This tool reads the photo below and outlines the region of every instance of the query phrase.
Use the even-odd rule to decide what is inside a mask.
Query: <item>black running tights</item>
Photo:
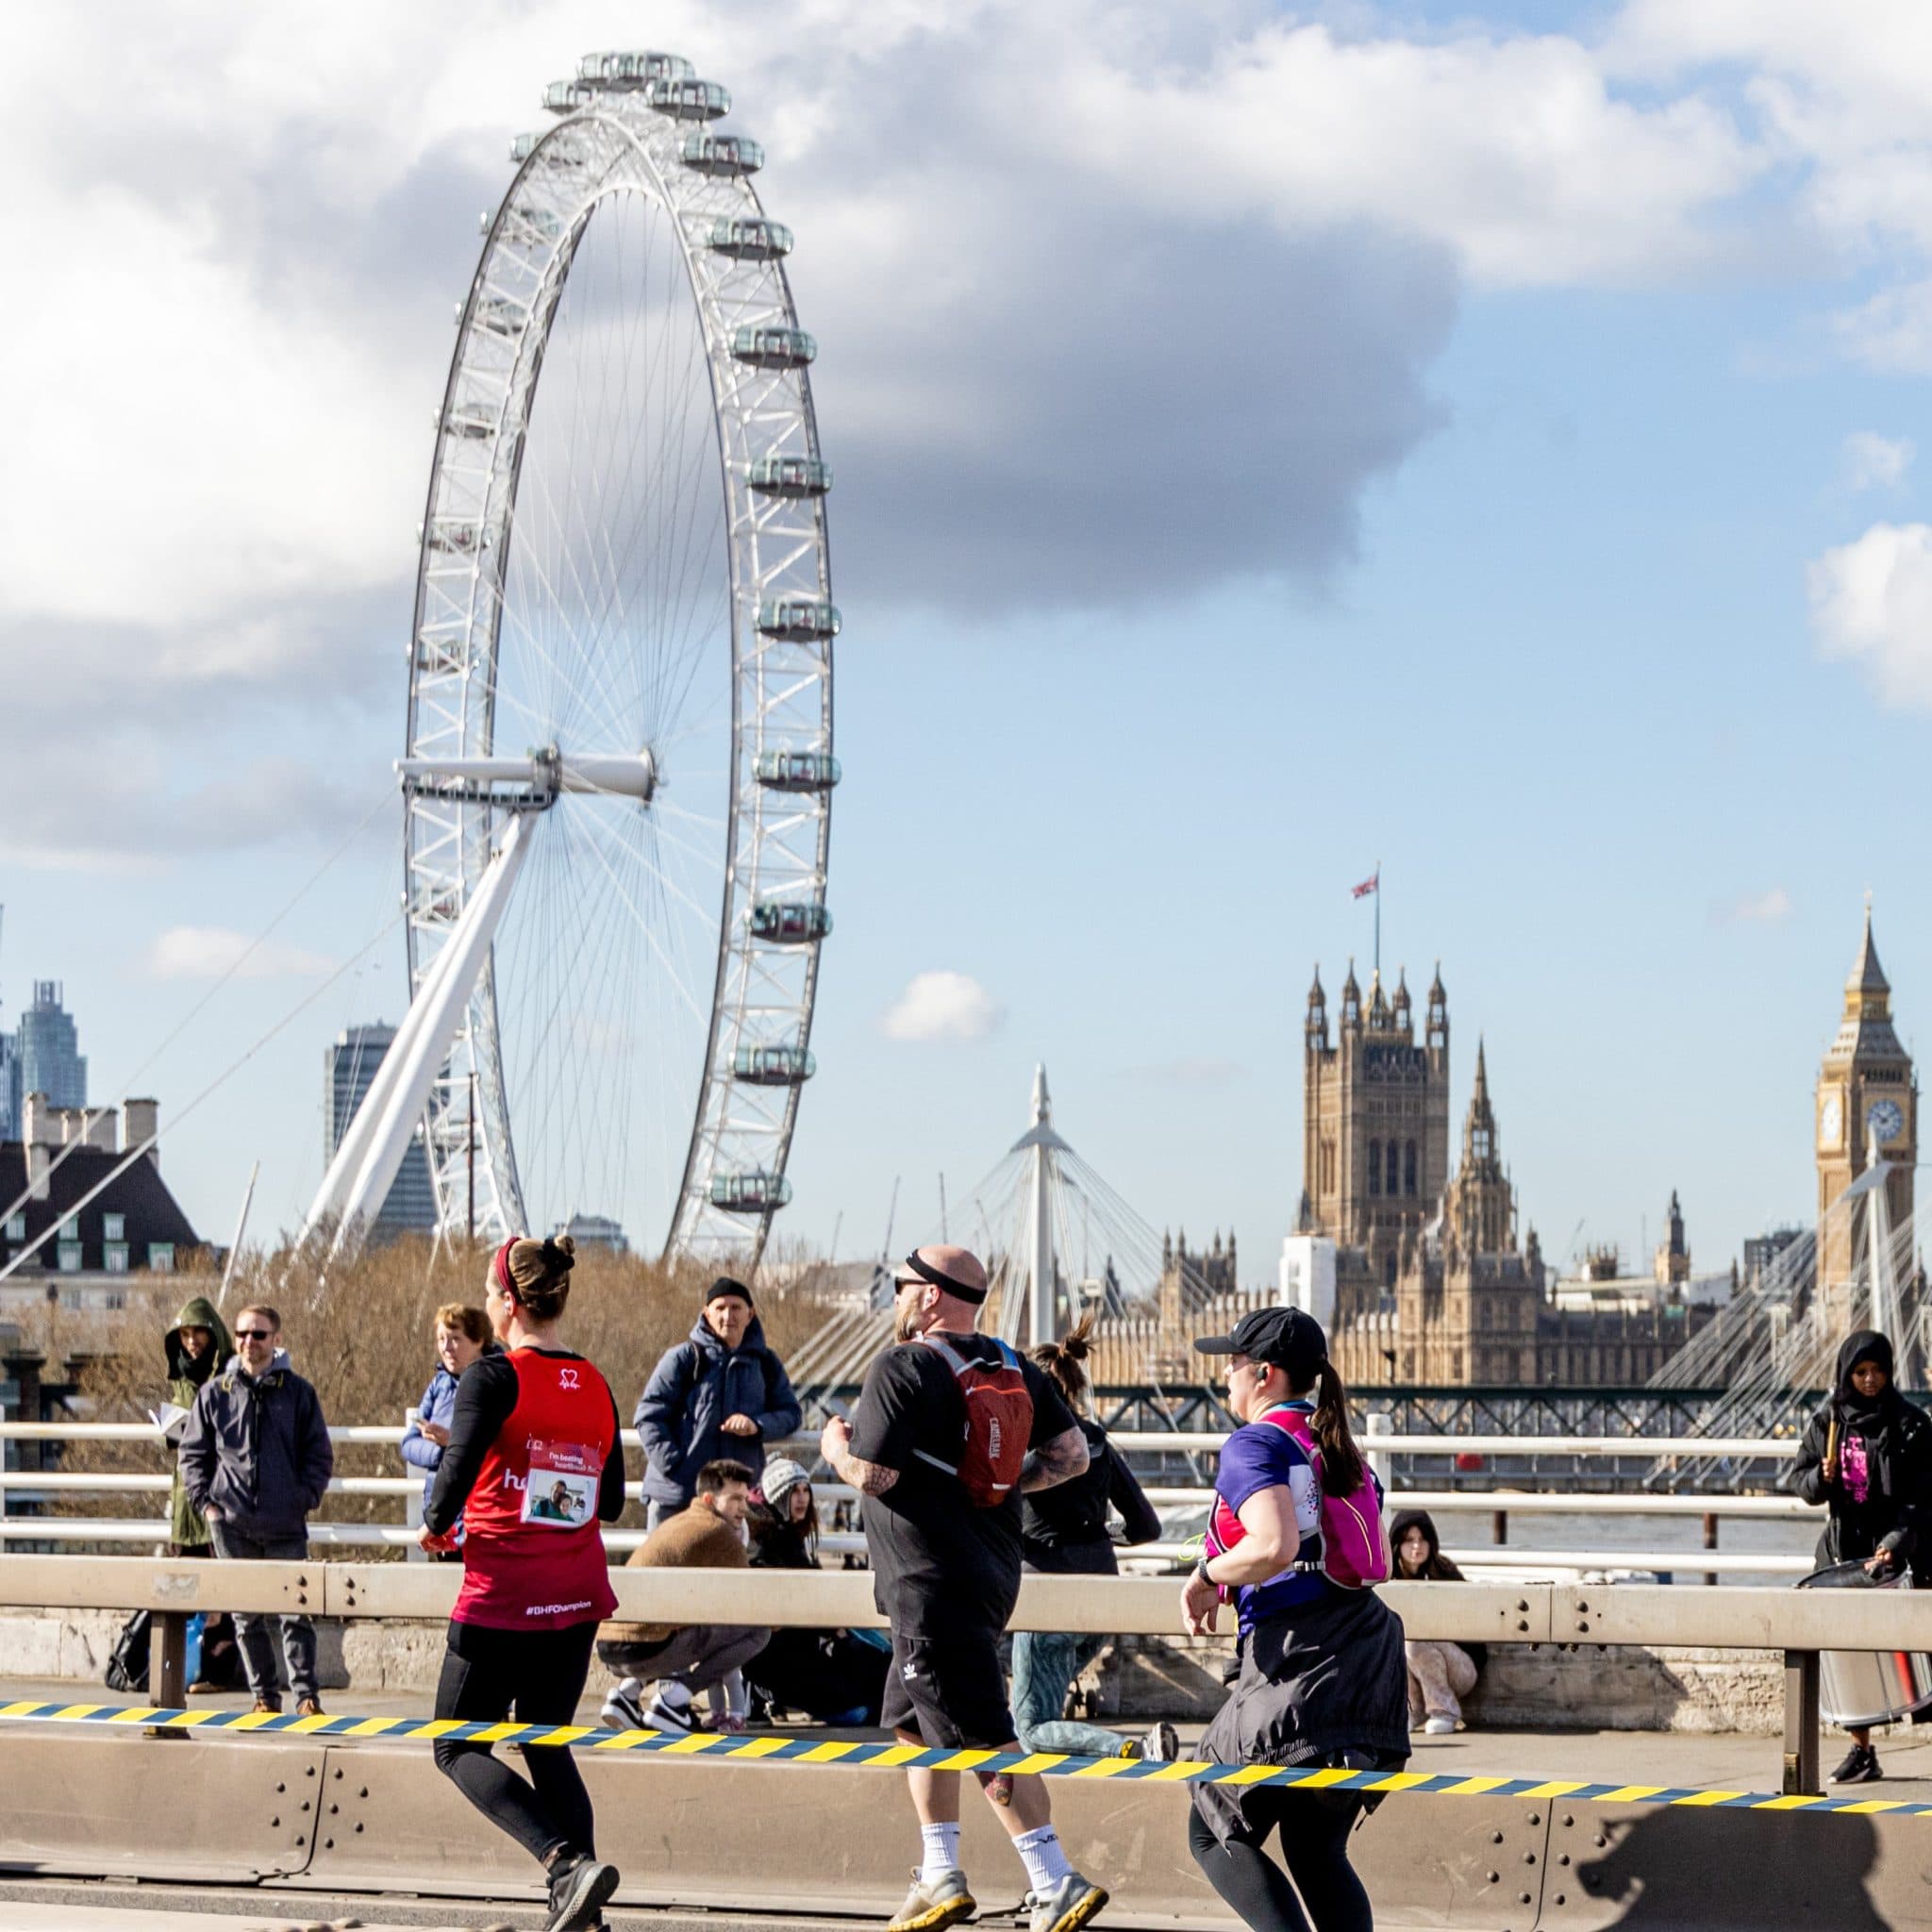
[[[1244,1792],[1241,1803],[1253,1827],[1239,1827],[1224,1848],[1197,1810],[1190,1810],[1189,1849],[1217,1893],[1253,1932],[1373,1932],[1369,1897],[1347,1857],[1348,1838],[1361,1805],[1345,1794],[1264,1789]],[[1286,1871],[1263,1849],[1270,1831],[1278,1824]]]
[[[451,1622],[434,1711],[438,1718],[500,1724],[514,1714],[519,1721],[549,1724],[572,1724],[585,1685],[597,1625],[592,1621],[556,1630],[507,1631]],[[527,1782],[496,1757],[490,1744],[438,1740],[433,1748],[436,1765],[494,1824],[542,1862],[558,1851],[594,1852],[591,1804],[570,1749],[525,1746]]]

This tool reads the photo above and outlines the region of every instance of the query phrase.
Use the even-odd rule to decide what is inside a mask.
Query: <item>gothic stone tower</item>
[[[1827,1209],[1866,1166],[1869,1146],[1875,1145],[1887,1160],[1896,1163],[1886,1183],[1887,1207],[1894,1228],[1911,1214],[1917,1142],[1917,1089],[1912,1061],[1896,1036],[1890,1011],[1890,988],[1875,952],[1869,902],[1860,949],[1845,987],[1843,1010],[1839,1031],[1821,1066],[1816,1091],[1816,1156],[1819,1189],[1819,1282],[1836,1333],[1845,1332],[1860,1215],[1842,1210],[1827,1219]]]
[[[1429,990],[1423,1044],[1415,1043],[1410,997],[1402,975],[1391,1002],[1374,975],[1366,1009],[1351,965],[1342,989],[1338,1036],[1331,1044],[1326,1006],[1318,968],[1308,997],[1305,1026],[1304,1229],[1365,1251],[1374,1277],[1392,1286],[1402,1240],[1432,1220],[1448,1177],[1449,1025],[1440,967]]]

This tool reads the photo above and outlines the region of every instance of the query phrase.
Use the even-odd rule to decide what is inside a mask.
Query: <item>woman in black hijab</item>
[[[1922,1534],[1932,1522],[1932,1418],[1896,1391],[1893,1349],[1885,1335],[1868,1330],[1850,1335],[1840,1351],[1834,1394],[1809,1422],[1795,1464],[1790,1485],[1806,1502],[1827,1507],[1830,1515],[1815,1552],[1821,1567],[1859,1559],[1876,1576],[1911,1564],[1915,1588],[1932,1574],[1932,1540],[1922,1544]],[[1869,1727],[1851,1727],[1853,1748],[1831,1776],[1834,1783],[1874,1782],[1882,1775]]]

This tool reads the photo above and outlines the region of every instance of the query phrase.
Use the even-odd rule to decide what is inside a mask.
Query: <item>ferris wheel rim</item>
[[[721,891],[703,1068],[664,1249],[720,1246],[727,1233],[756,1259],[790,1188],[785,1178],[804,1074],[777,1088],[783,1103],[764,1113],[771,1198],[754,1211],[734,1207],[722,1233],[710,1208],[731,1129],[737,1058],[758,990],[760,1039],[779,1028],[793,1041],[797,1064],[808,1068],[824,930],[787,947],[802,958],[787,999],[773,998],[778,980],[758,971],[764,939],[734,908],[759,907],[760,861],[773,846],[745,833],[747,817],[761,824],[771,801],[756,773],[744,708],[748,669],[760,645],[763,577],[736,539],[751,507],[750,463],[730,443],[723,394],[737,373],[717,301],[708,304],[692,226],[709,206],[735,196],[748,221],[767,221],[756,192],[741,176],[724,192],[714,180],[663,167],[668,142],[641,140],[637,120],[595,97],[531,144],[493,216],[468,291],[439,418],[419,552],[407,740],[412,758],[423,741],[424,646],[444,481],[457,451],[449,425],[464,395],[479,303],[485,302],[496,248],[521,191],[546,168],[552,145],[594,132],[615,151],[585,182],[548,245],[541,285],[519,327],[493,441],[513,445],[492,595],[465,623],[466,660],[475,664],[478,625],[487,649],[482,751],[494,750],[495,691],[504,645],[505,579],[541,366],[578,248],[605,202],[640,193],[664,210],[686,272],[682,295],[695,308],[710,388],[711,437],[725,516],[731,710]],[[467,1164],[472,1181],[479,1160],[491,1169],[497,1233],[525,1220],[511,1106],[505,1092],[495,959],[480,979],[468,1041],[472,1130],[487,1142]],[[819,668],[814,755],[832,774],[807,814],[816,907],[823,912],[829,844],[829,792],[838,770],[832,752],[832,654],[827,634]],[[433,932],[447,919],[416,916],[424,798],[406,798],[406,935],[412,994],[434,963]],[[809,380],[797,369],[795,420],[769,438],[774,454],[793,443],[823,469]],[[829,611],[829,546],[822,491],[808,515],[815,588]],[[802,335],[781,258],[766,278],[782,319],[767,325]],[[453,1220],[449,1149],[430,1148],[441,1222]],[[433,838],[445,843],[453,833],[446,806]],[[471,872],[458,863],[451,874],[471,887]],[[453,828],[459,847],[475,824]]]

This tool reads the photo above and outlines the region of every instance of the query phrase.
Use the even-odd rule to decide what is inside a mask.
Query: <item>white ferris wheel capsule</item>
[[[493,1239],[602,1214],[667,1254],[756,1258],[791,1188],[785,1172],[802,1087],[816,1069],[809,1040],[821,947],[832,925],[825,891],[833,757],[831,650],[841,619],[831,600],[825,508],[832,476],[820,449],[808,373],[818,344],[799,326],[784,268],[794,235],[764,212],[751,179],[765,158],[757,142],[716,127],[731,98],[674,54],[594,53],[541,96],[553,124],[512,143],[516,175],[486,227],[445,390],[420,538],[403,788],[410,1011],[310,1210],[351,1238],[379,1206],[412,1135],[425,1139],[443,1228]]]

